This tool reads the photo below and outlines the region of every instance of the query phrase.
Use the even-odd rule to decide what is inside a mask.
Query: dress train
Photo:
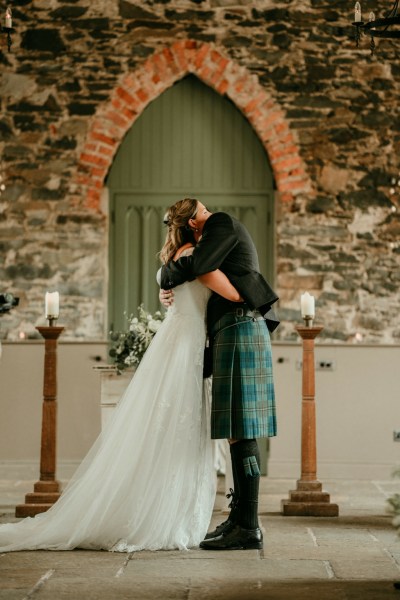
[[[175,300],[108,423],[94,444],[57,502],[45,513],[0,527],[0,552],[37,549],[68,550],[75,548],[98,549],[128,552],[140,550],[183,549],[197,546],[204,537],[210,521],[215,497],[215,476],[210,435],[210,382],[202,379],[202,362],[205,337],[205,311],[210,291],[194,280],[176,288]]]

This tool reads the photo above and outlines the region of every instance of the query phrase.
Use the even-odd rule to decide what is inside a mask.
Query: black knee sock
[[[229,520],[235,523],[238,523],[239,513],[240,486],[239,478],[238,477],[237,470],[232,451],[232,446],[230,443],[231,464],[232,468],[233,484],[234,489],[233,490],[233,494],[231,498]]]
[[[258,527],[258,501],[260,472],[259,468],[260,460],[258,445],[255,439],[241,440],[231,445],[231,451],[233,470],[236,469],[239,490],[239,507],[238,524],[247,529],[254,529]]]

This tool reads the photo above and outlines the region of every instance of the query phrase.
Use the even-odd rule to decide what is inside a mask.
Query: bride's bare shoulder
[[[177,250],[177,251],[173,259],[175,261],[182,257],[186,256],[190,256],[193,252],[194,248],[193,244],[187,243]]]
[[[193,253],[194,247],[192,246],[188,248],[184,249],[180,255],[180,257],[185,256],[189,256]]]

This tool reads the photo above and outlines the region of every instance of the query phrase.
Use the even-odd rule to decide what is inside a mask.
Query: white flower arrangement
[[[131,315],[128,318],[128,330],[125,332],[111,332],[110,337],[112,344],[109,351],[109,355],[112,359],[119,373],[125,369],[139,364],[159,327],[164,319],[165,315],[158,311],[153,314],[148,313],[141,304],[138,308],[138,316]]]

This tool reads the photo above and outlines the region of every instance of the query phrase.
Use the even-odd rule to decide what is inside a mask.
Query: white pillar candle
[[[361,6],[359,2],[356,2],[355,7],[355,22],[361,22],[362,19]]]
[[[53,317],[59,317],[59,292],[55,292],[46,292],[45,301],[45,310],[46,318]]]
[[[5,27],[8,28],[12,28],[12,14],[11,9],[9,6],[6,10],[5,15]]]
[[[305,293],[301,295],[301,311],[302,317],[308,316],[309,317],[314,317],[315,315],[315,298],[307,292],[305,292]]]

